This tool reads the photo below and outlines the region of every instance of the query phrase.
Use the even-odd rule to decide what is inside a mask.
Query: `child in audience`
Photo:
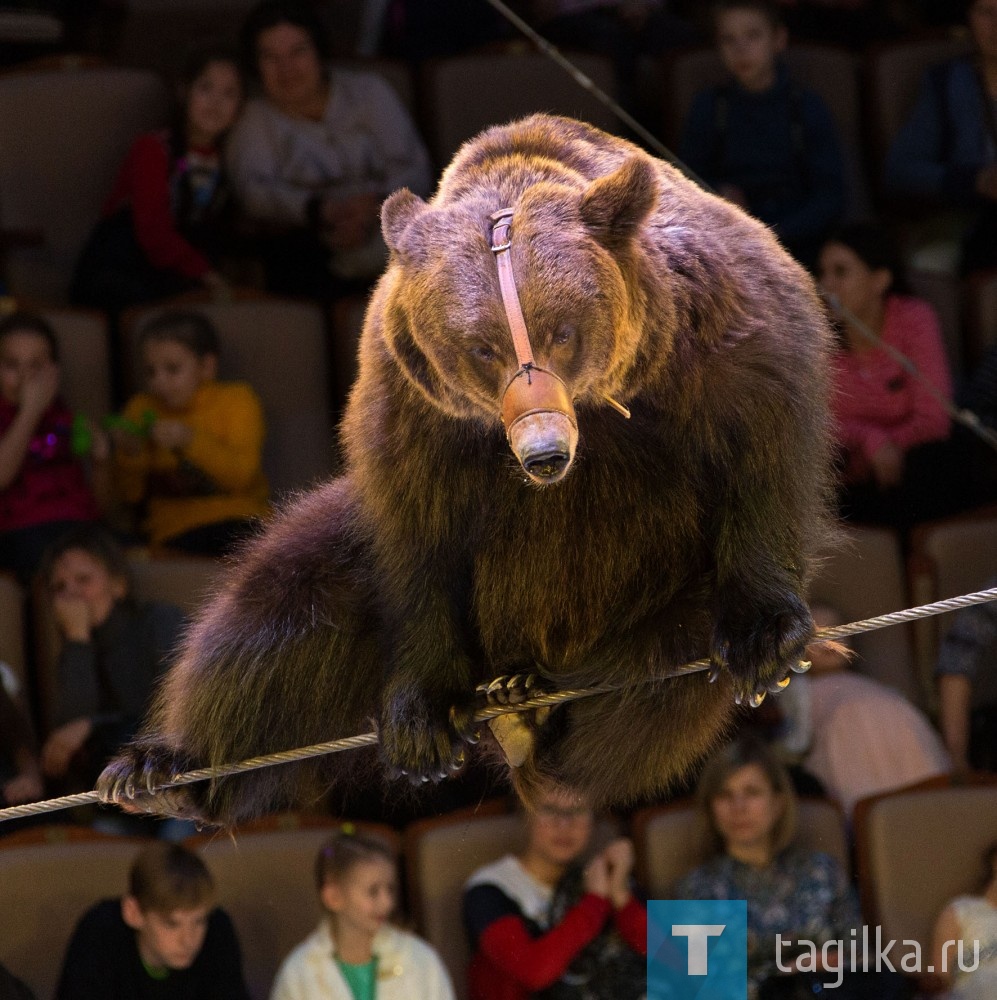
[[[56,703],[53,714],[56,727],[43,744],[41,760],[45,774],[77,789],[91,788],[108,757],[134,734],[156,682],[179,639],[183,623],[182,612],[171,605],[156,602],[138,603],[133,598],[126,555],[111,535],[98,526],[83,526],[67,533],[47,550],[43,572],[51,597],[53,613],[62,642],[57,667]]]
[[[781,58],[787,44],[787,35],[778,6],[768,0],[722,0],[713,6],[713,20],[719,52],[731,80],[697,94],[686,122],[680,149],[681,158],[703,179],[721,194],[769,225],[791,253],[811,267],[821,242],[845,211],[844,167],[840,140],[831,114],[817,94],[792,80]]]
[[[123,416],[112,431],[119,490],[126,504],[141,506],[145,514],[143,529],[151,544],[188,553],[215,556],[224,555],[254,530],[256,522],[268,512],[268,487],[261,466],[265,428],[262,407],[254,390],[244,382],[223,382],[216,379],[219,354],[218,333],[208,317],[196,312],[167,311],[152,319],[140,333],[139,344],[148,388],[128,401]]]
[[[947,442],[951,422],[944,402],[952,397],[951,378],[938,318],[928,302],[905,294],[895,243],[883,227],[865,222],[848,224],[836,230],[819,251],[819,278],[839,314],[839,348],[834,357],[832,408],[843,471],[839,506],[844,517],[859,522],[886,524],[903,530],[915,522],[955,512],[963,498],[954,489],[960,477],[946,475],[941,466],[951,458]],[[921,377],[909,372],[907,362],[914,363]]]
[[[534,810],[528,814],[526,848],[518,855],[509,854],[474,873],[465,886],[463,905],[465,923],[473,953],[468,974],[470,1000],[524,1000],[538,995],[562,1000],[638,1000],[646,991],[647,914],[644,905],[633,896],[632,873],[634,854],[631,841],[619,838],[595,854],[590,853],[595,816],[589,803],[576,790],[549,782],[539,793]]]
[[[984,853],[983,861],[984,871],[982,882],[976,894],[961,895],[950,901],[938,917],[934,927],[931,966],[933,973],[923,985],[933,992],[948,988],[947,1000],[990,1000],[997,995],[997,867],[997,844],[991,844]],[[976,965],[970,972],[963,970]]]
[[[454,995],[450,979],[436,952],[421,939],[388,923],[396,905],[397,876],[395,859],[386,845],[375,837],[356,833],[347,825],[323,846],[316,861],[316,880],[320,902],[326,915],[316,930],[285,958],[274,984],[270,1000],[379,1000],[453,1000]]]
[[[45,547],[74,523],[96,521],[102,516],[94,492],[105,501],[110,493],[107,437],[91,429],[92,490],[78,447],[74,447],[74,416],[60,395],[59,345],[51,325],[39,315],[17,311],[0,321],[0,568],[16,572],[21,581],[27,583],[37,567]]]
[[[197,51],[189,61],[181,83],[182,119],[173,129],[141,135],[131,147],[103,209],[103,215],[81,255],[71,293],[74,302],[114,311],[202,286],[218,291],[226,285],[215,264],[229,207],[229,192],[223,165],[224,139],[237,118],[242,103],[243,86],[237,57],[227,49],[216,46]]]
[[[67,947],[56,996],[57,1000],[133,1000],[156,997],[183,1000],[249,1000],[243,975],[239,945],[230,919],[224,911],[214,907],[214,886],[209,872],[197,854],[177,844],[158,841],[142,849],[131,868],[128,893],[119,899],[107,899],[95,905],[82,916]]]

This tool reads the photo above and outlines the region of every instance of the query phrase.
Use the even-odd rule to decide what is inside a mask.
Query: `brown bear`
[[[110,764],[98,785],[110,801],[139,794],[148,808],[229,823],[291,798],[300,767],[276,768],[150,795],[172,773],[362,732],[376,719],[382,765],[415,781],[436,779],[458,768],[478,733],[472,721],[477,685],[492,678],[531,675],[542,688],[618,684],[621,690],[559,706],[542,722],[514,775],[526,794],[540,774],[570,782],[602,804],[656,795],[711,747],[739,701],[771,688],[789,672],[814,630],[803,596],[818,553],[830,536],[827,390],[828,322],[811,280],[764,226],[628,142],[576,121],[540,115],[486,131],[460,149],[429,204],[403,189],[384,203],[381,226],[392,257],[367,311],[357,375],[344,419],[345,473],[291,505],[243,554],[223,590],[197,619],[136,743]],[[663,680],[670,668],[708,654],[715,671]],[[354,772],[354,760],[342,755],[326,759],[324,777]]]

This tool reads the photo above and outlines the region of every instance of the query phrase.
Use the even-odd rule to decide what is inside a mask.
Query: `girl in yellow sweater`
[[[112,422],[117,480],[122,499],[143,513],[143,530],[151,545],[200,555],[224,555],[252,531],[257,520],[268,512],[268,488],[260,462],[265,431],[262,407],[254,390],[244,382],[216,381],[219,352],[218,333],[208,318],[196,312],[167,311],[153,318],[140,332],[139,343],[147,388],[128,401],[122,416]]]

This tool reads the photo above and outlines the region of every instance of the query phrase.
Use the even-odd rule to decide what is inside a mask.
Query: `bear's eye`
[[[575,331],[573,327],[569,326],[565,326],[560,328],[554,337],[554,344],[558,346],[562,346],[572,341],[575,336]]]
[[[479,360],[488,363],[494,361],[496,356],[494,349],[486,344],[478,344],[472,348],[473,355]]]

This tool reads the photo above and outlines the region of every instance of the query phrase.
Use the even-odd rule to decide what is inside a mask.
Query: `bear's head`
[[[568,183],[562,177],[546,178],[525,161],[519,171],[470,180],[453,196],[430,206],[406,189],[391,195],[382,207],[382,229],[392,256],[383,333],[388,349],[404,374],[431,403],[455,418],[493,424],[500,420],[506,402],[506,427],[512,449],[532,481],[542,485],[558,481],[570,470],[577,438],[572,407],[601,406],[623,393],[643,334],[645,304],[633,278],[642,227],[657,202],[657,182],[651,160],[635,155],[612,172],[589,183]],[[508,241],[513,281],[528,335],[533,369],[546,373],[537,379],[524,370],[523,351],[517,351],[502,293],[493,242],[494,212],[511,208],[512,218],[502,242]],[[551,389],[538,404],[532,395],[534,382]],[[512,383],[523,404],[510,404],[506,393]]]

